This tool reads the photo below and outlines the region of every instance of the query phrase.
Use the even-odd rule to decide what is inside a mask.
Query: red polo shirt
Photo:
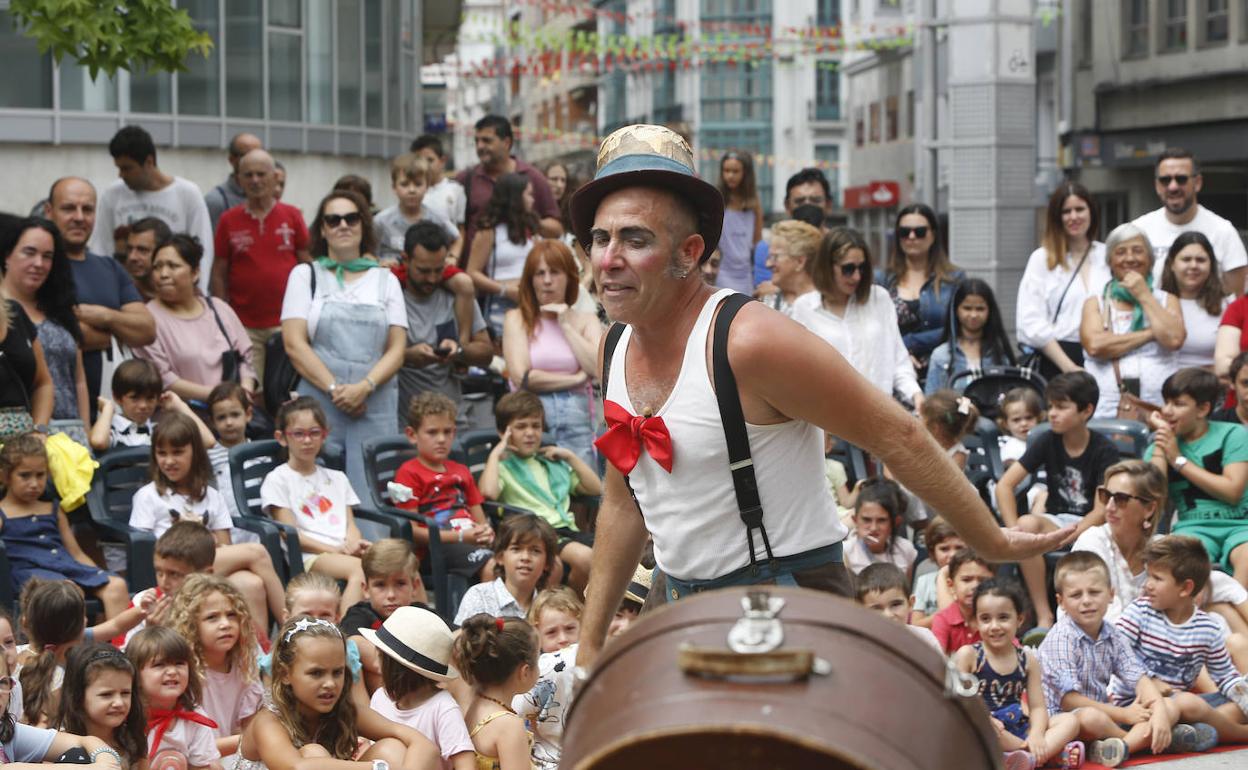
[[[309,241],[308,232],[300,211],[293,206],[278,201],[262,220],[249,213],[245,203],[229,209],[221,215],[215,235],[215,258],[228,262],[228,301],[246,328],[265,328],[278,326],[288,275],[297,262],[296,251],[307,249]]]
[[[455,179],[466,189],[467,199],[465,215],[465,242],[461,265],[466,263],[467,256],[470,252],[472,237],[475,232],[476,221],[485,210],[494,190],[495,180],[487,174],[481,164],[477,164],[459,174]],[[547,218],[560,219],[559,209],[543,173],[535,167],[519,159],[512,156],[515,166],[515,173],[521,173],[527,176],[532,183],[534,194],[534,211],[539,218]]]
[[[957,602],[953,602],[934,616],[931,629],[947,655],[954,653],[963,646],[980,641],[980,635],[977,629],[973,627],[964,620]]]

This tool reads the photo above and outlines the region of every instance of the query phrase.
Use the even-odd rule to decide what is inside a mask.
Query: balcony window
[[[841,119],[840,104],[840,74],[835,62],[817,62],[816,67],[816,90],[815,119],[820,120],[836,121]]]
[[[1123,0],[1122,26],[1123,32],[1123,58],[1148,56],[1149,48],[1149,23],[1148,8],[1149,0]]]
[[[1215,45],[1227,42],[1229,37],[1229,0],[1201,0],[1201,16],[1199,20],[1200,38],[1201,45]],[[1244,9],[1248,12],[1248,3]]]
[[[1173,52],[1186,50],[1187,44],[1187,0],[1160,0],[1160,51],[1165,52]]]
[[[832,27],[841,25],[841,0],[817,0],[816,19],[816,25],[820,27]]]

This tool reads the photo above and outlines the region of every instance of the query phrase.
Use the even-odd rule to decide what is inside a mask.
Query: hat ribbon
[[[619,404],[607,399],[604,403],[604,415],[608,430],[594,442],[597,449],[622,473],[626,475],[632,471],[639,459],[643,447],[664,470],[671,474],[673,465],[673,450],[671,436],[661,416],[636,416],[631,414]]]
[[[448,674],[449,669],[447,664],[440,663],[416,651],[404,643],[387,630],[384,625],[376,631],[377,638],[406,661],[437,674],[444,676]]]

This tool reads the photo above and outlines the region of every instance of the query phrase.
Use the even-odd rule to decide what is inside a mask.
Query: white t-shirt
[[[183,719],[175,719],[164,734],[157,750],[168,749],[178,751],[186,757],[189,766],[206,766],[220,759],[221,755],[216,744],[216,734],[213,729],[198,723]],[[155,738],[155,730],[148,732],[149,752],[151,752],[151,744]],[[195,713],[205,714],[202,709],[196,708]]]
[[[201,710],[217,723],[216,737],[225,738],[241,733],[243,721],[256,713],[263,703],[264,689],[259,681],[246,682],[237,668],[228,673],[220,673],[205,667]]]
[[[110,426],[110,446],[122,446],[126,447],[151,446],[151,434],[154,428],[154,423],[150,418],[145,424],[140,425],[130,420],[118,409],[113,415]]]
[[[189,233],[199,239],[204,251],[199,267],[199,286],[202,292],[208,293],[214,250],[214,232],[210,215],[201,191],[194,183],[175,175],[170,185],[158,191],[136,192],[119,179],[111,183],[100,192],[97,208],[95,225],[89,244],[89,250],[97,254],[112,255],[116,249],[113,235],[115,228],[123,224],[129,224],[149,216],[158,218],[165,222],[173,233]]]
[[[204,498],[195,502],[183,495],[170,491],[163,495],[158,492],[155,483],[151,482],[138,490],[132,499],[132,510],[129,522],[130,526],[154,533],[158,539],[178,520],[189,520],[204,524],[209,530],[229,530],[232,526],[232,521],[223,496],[214,488],[208,486]]]
[[[1184,343],[1176,353],[1176,368],[1205,367],[1213,365],[1216,337],[1222,314],[1210,315],[1196,299],[1179,299],[1186,333]],[[1223,299],[1222,308],[1223,312],[1231,301],[1230,297]]]
[[[1162,207],[1139,217],[1132,222],[1145,232],[1154,251],[1154,273],[1155,285],[1159,285],[1166,257],[1173,242],[1182,232],[1197,231],[1205,235],[1213,246],[1214,254],[1223,273],[1248,265],[1248,256],[1242,239],[1232,223],[1196,203],[1196,216],[1189,222],[1182,225],[1175,225],[1166,218],[1166,209]]]
[[[943,657],[944,651],[939,641],[930,629],[920,626],[908,625],[905,627],[921,640],[930,646]]]
[[[512,708],[531,725],[534,738],[532,757],[534,766],[543,770],[555,770],[559,765],[565,717],[573,695],[573,674],[578,645],[574,644],[553,653],[543,653],[539,658],[539,678],[531,690],[513,697]]]
[[[413,709],[399,709],[383,688],[379,688],[373,693],[370,704],[371,708],[383,717],[397,723],[405,725],[422,734],[438,747],[441,757],[441,767],[445,770],[452,770],[451,757],[461,753],[474,751],[463,713],[453,697],[447,691],[441,690]]]
[[[388,269],[378,268],[365,271],[362,278],[339,287],[335,274],[317,265],[312,265],[317,272],[316,298],[312,299],[310,289],[310,271],[306,269],[293,269],[289,275],[281,313],[281,320],[296,319],[306,319],[309,339],[314,337],[322,308],[327,297],[333,296],[354,303],[378,304],[384,307],[389,325],[407,329],[407,315],[401,287],[396,277]]]
[[[463,186],[451,178],[445,178],[438,183],[429,188],[423,200],[423,204],[452,222],[462,225],[465,221],[465,216],[467,197]]]
[[[359,505],[360,501],[344,473],[318,466],[312,474],[305,476],[284,463],[271,471],[265,478],[261,486],[261,502],[264,509],[285,508],[290,510],[299,529],[313,539],[332,547],[340,547],[345,541],[347,530],[347,507]]]

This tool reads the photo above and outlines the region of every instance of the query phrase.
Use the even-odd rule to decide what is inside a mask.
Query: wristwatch
[[[336,382],[331,382],[326,392],[332,397],[338,385]]]
[[[385,760],[380,759],[376,759],[372,761],[372,770],[390,770],[388,762]]]
[[[1176,471],[1181,470],[1189,461],[1187,457],[1180,454],[1172,463],[1173,466]]]

